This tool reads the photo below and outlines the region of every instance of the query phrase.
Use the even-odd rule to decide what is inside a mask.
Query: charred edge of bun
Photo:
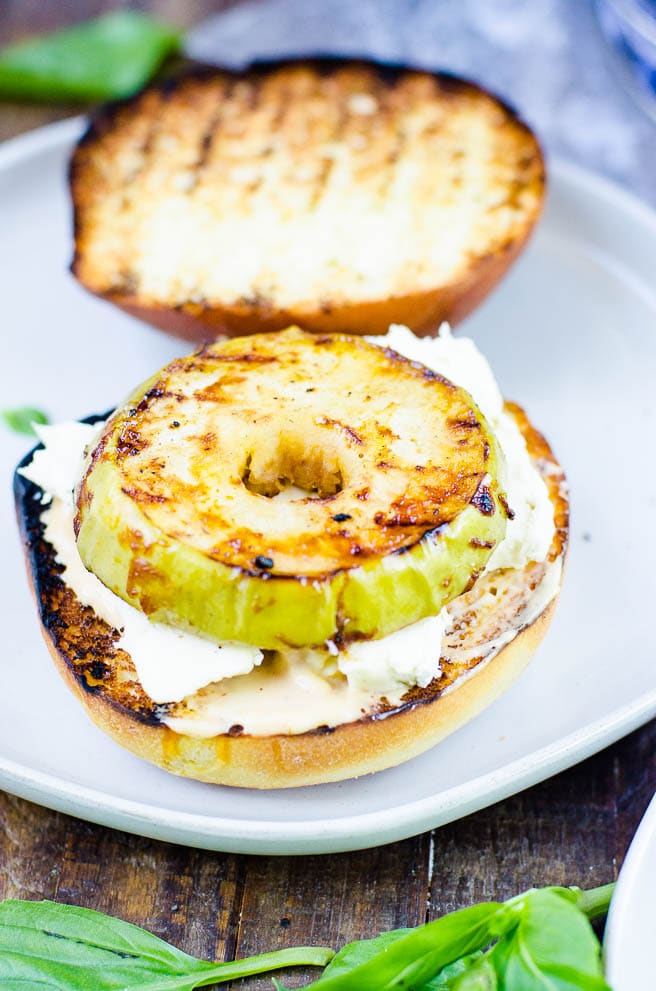
[[[74,250],[69,270],[87,290],[117,305],[123,311],[170,334],[194,342],[211,339],[219,335],[238,336],[281,329],[297,323],[314,332],[337,332],[367,335],[384,335],[392,322],[408,325],[419,337],[434,332],[444,320],[457,325],[489,295],[522,252],[541,214],[547,182],[543,151],[535,133],[511,104],[489,89],[448,72],[432,71],[422,66],[356,57],[320,56],[309,58],[285,58],[278,60],[258,60],[241,69],[186,62],[174,73],[154,82],[136,95],[104,104],[90,115],[87,128],[78,142],[69,164],[69,185],[72,197]],[[535,162],[538,195],[535,210],[528,211],[521,229],[515,231],[494,251],[472,256],[470,264],[450,285],[362,302],[326,300],[320,306],[302,305],[286,309],[278,308],[266,300],[257,299],[231,303],[183,301],[173,305],[156,301],[146,301],[128,285],[119,289],[93,287],[83,275],[84,152],[117,125],[122,114],[137,106],[146,93],[156,92],[166,96],[188,81],[210,80],[217,76],[229,76],[233,81],[261,79],[275,70],[303,66],[322,76],[330,75],[343,66],[373,71],[384,84],[393,85],[405,74],[426,75],[437,80],[442,93],[452,98],[476,94],[492,99],[532,150],[525,154]]]
[[[31,587],[40,616],[42,631],[61,672],[74,679],[76,691],[103,697],[103,703],[131,713],[133,719],[146,724],[161,725],[161,707],[149,700],[134,677],[124,684],[116,675],[116,667],[124,653],[116,647],[121,634],[97,616],[91,608],[80,604],[60,576],[64,568],[57,563],[54,549],[44,538],[42,489],[16,473],[14,477],[14,490],[19,528],[24,548]],[[18,467],[25,467],[31,459],[30,453]]]
[[[170,707],[152,703],[139,684],[129,655],[116,645],[120,635],[88,607],[82,605],[62,581],[52,546],[43,539],[41,489],[17,474],[14,481],[18,519],[25,547],[29,575],[46,643],[61,675],[100,728],[129,751],[173,773],[211,783],[267,789],[323,783],[358,776],[391,767],[424,752],[480,712],[508,688],[527,665],[547,630],[556,602],[555,598],[533,622],[517,631],[516,636],[490,660],[478,658],[467,668],[446,669],[428,687],[411,689],[398,707],[383,708],[357,721],[294,735],[255,736],[222,734],[207,739],[175,733],[161,721]],[[546,482],[554,509],[556,530],[548,558],[553,561],[565,555],[568,537],[569,509],[563,473],[545,439],[531,425],[520,407],[506,404],[525,437],[530,455]],[[20,468],[31,461],[31,453],[21,463]]]

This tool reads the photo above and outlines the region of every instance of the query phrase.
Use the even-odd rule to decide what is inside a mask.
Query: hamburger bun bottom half
[[[506,403],[506,409],[514,417],[524,437],[531,460],[545,481],[554,510],[555,533],[546,562],[532,563],[519,572],[493,572],[480,577],[473,588],[448,605],[457,632],[445,635],[439,675],[425,688],[411,688],[396,707],[384,703],[360,719],[296,734],[249,735],[247,730],[200,737],[171,729],[165,722],[169,707],[153,703],[141,688],[130,655],[117,645],[121,635],[87,606],[83,606],[61,578],[54,548],[44,538],[42,491],[20,475],[15,476],[16,505],[31,585],[39,612],[43,636],[60,673],[96,725],[128,751],[172,773],[210,783],[262,789],[288,788],[353,778],[397,765],[431,748],[486,708],[518,678],[542,641],[553,614],[558,595],[539,595],[551,568],[560,573],[567,546],[569,507],[564,475],[549,446],[517,405]],[[480,604],[491,596],[497,597],[491,612]]]

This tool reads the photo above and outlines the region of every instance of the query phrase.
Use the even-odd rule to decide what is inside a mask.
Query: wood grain
[[[588,887],[614,880],[634,831],[656,785],[656,722],[651,724],[579,766],[517,796],[428,834],[373,850],[329,856],[297,857],[248,857],[194,850],[135,837],[45,810],[8,795],[0,795],[0,897],[51,898],[108,912],[147,928],[193,954],[210,959],[226,959],[303,943],[335,946],[388,929],[430,920],[445,912],[488,898],[502,899],[536,884],[577,884]],[[239,983],[245,989],[271,988],[265,977]],[[297,984],[302,975],[294,974],[288,983]]]
[[[485,898],[505,898],[529,886],[552,883],[591,886],[614,879],[634,831],[656,786],[656,721],[652,723],[579,766],[517,796],[429,834],[373,850],[341,855],[297,858],[250,857],[191,850],[95,826],[0,793],[0,897],[49,898],[105,911],[147,928],[197,956],[220,960],[302,943],[337,945],[393,927],[416,924]],[[71,0],[57,4],[34,0],[0,0],[0,44],[120,6],[106,0]],[[76,112],[77,108],[28,106],[0,104],[0,139]],[[156,0],[129,5],[153,11],[182,25],[220,9],[224,4],[195,0],[184,4],[169,0]],[[240,982],[242,988],[270,989],[269,979]],[[297,985],[302,974],[287,979]]]

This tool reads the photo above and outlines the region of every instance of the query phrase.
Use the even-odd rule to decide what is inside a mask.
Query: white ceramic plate
[[[654,946],[656,938],[656,796],[648,808],[630,847],[620,873],[612,901],[605,931],[606,978],[614,991],[637,991],[654,985]]]
[[[266,853],[332,852],[386,843],[458,818],[532,784],[588,756],[656,714],[653,654],[653,563],[656,558],[655,406],[652,395],[656,356],[654,274],[656,267],[656,219],[650,211],[616,188],[582,171],[554,165],[549,203],[539,231],[509,279],[465,326],[492,362],[506,395],[524,404],[554,446],[571,479],[573,513],[571,549],[564,590],[554,624],[528,671],[502,699],[440,746],[404,766],[356,781],[283,792],[230,790],[177,779],[126,754],[96,730],[57,676],[41,639],[27,587],[9,491],[13,466],[26,451],[27,441],[3,432],[0,439],[2,563],[0,587],[3,648],[1,654],[0,786],[25,798],[101,823],[158,838],[227,851]],[[109,408],[155,368],[186,348],[84,293],[67,273],[71,247],[65,178],[68,153],[81,125],[74,121],[31,134],[0,148],[0,284],[2,288],[2,406],[36,404],[56,419],[73,418]]]

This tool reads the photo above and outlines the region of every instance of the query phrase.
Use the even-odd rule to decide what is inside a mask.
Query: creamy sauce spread
[[[45,527],[44,537],[55,548],[57,561],[64,566],[62,578],[83,605],[90,606],[96,614],[120,633],[119,645],[131,655],[140,683],[148,696],[156,703],[177,702],[213,681],[245,674],[262,661],[263,652],[249,645],[225,643],[220,645],[176,628],[152,622],[145,615],[113,593],[85,568],[78,551],[73,530],[73,489],[79,477],[86,447],[98,433],[98,425],[71,423],[39,428],[39,436],[45,446],[20,473],[41,487],[52,500],[41,516]]]
[[[241,727],[250,735],[295,734],[354,721],[381,709],[381,693],[350,685],[334,666],[320,673],[315,672],[299,650],[283,657],[274,657],[245,677],[210,685],[172,709],[163,721],[176,732],[194,737],[209,737]],[[479,579],[484,585],[475,597],[468,593],[450,604],[447,629],[443,640],[426,640],[425,648],[432,648],[433,659],[441,653],[440,664],[433,662],[434,678],[449,663],[463,669],[448,691],[486,665],[526,626],[530,625],[543,611],[556,594],[560,585],[562,563],[559,559],[553,563],[539,567],[537,587],[533,590],[527,587],[524,573],[508,571]],[[397,685],[395,690],[385,693],[385,701],[393,708],[401,703],[409,687]],[[399,636],[393,633],[386,641]]]
[[[262,661],[263,652],[249,645],[227,643],[219,644],[171,626],[151,622],[146,615],[127,603],[102,584],[99,579],[84,567],[76,545],[73,529],[73,510],[63,500],[55,498],[41,516],[45,526],[44,538],[55,548],[57,561],[65,566],[62,578],[83,605],[90,606],[96,614],[120,633],[119,646],[130,654],[143,689],[154,702],[163,703],[181,700],[212,681],[246,674]]]
[[[380,706],[380,695],[353,687],[340,674],[326,675],[317,673],[297,651],[284,656],[276,655],[268,660],[258,669],[247,676],[209,685],[174,708],[163,720],[173,731],[196,737],[209,737],[241,727],[250,735],[297,734],[323,726],[334,726],[360,719]],[[390,701],[398,703],[407,687],[396,691]]]
[[[406,327],[393,324],[385,337],[367,339],[374,343],[384,343],[408,358],[415,360],[438,372],[468,391],[490,424],[501,446],[506,462],[506,493],[509,504],[515,515],[508,523],[506,534],[489,559],[486,571],[504,568],[522,568],[532,561],[543,561],[547,554],[554,534],[553,508],[544,482],[530,460],[523,437],[513,417],[504,410],[503,398],[488,362],[470,338],[453,337],[447,324],[441,326],[438,337],[417,337]]]
[[[120,633],[119,645],[131,656],[141,687],[155,703],[172,703],[164,722],[176,731],[198,737],[211,736],[239,727],[249,734],[297,733],[353,721],[386,705],[397,706],[410,687],[427,685],[441,674],[441,660],[462,663],[475,657],[485,664],[524,626],[532,623],[556,594],[560,583],[561,561],[540,565],[529,588],[523,568],[545,559],[554,533],[553,508],[544,482],[532,464],[515,421],[503,409],[503,400],[487,362],[469,339],[452,337],[446,327],[437,338],[416,338],[407,328],[392,326],[387,337],[374,339],[441,373],[469,391],[495,431],[506,458],[508,499],[516,518],[508,522],[507,535],[494,551],[486,573],[470,592],[451,602],[438,616],[430,617],[379,640],[353,643],[339,651],[329,642],[324,650],[297,650],[275,655],[241,643],[215,643],[188,632],[151,622],[145,615],[116,596],[82,565],[73,533],[73,490],[80,476],[85,454],[103,425],[71,423],[38,428],[44,447],[21,473],[43,489],[50,504],[43,512],[44,534],[64,568],[62,577],[81,603],[88,606]],[[307,494],[291,487],[275,497],[290,502]],[[490,576],[491,569],[514,569]],[[475,623],[468,620],[475,608]]]

